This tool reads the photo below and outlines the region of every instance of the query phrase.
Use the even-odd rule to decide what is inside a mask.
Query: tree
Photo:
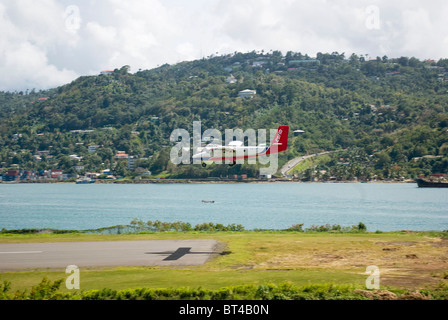
[[[151,166],[151,171],[156,172],[161,172],[165,170],[166,170],[168,162],[170,161],[170,149],[168,148],[164,148],[166,149],[162,149],[159,153]]]
[[[402,66],[408,66],[409,62],[409,58],[405,57],[401,56],[403,57],[398,58],[397,62]]]
[[[354,53],[350,56],[349,61],[350,63],[353,67],[358,68],[359,68],[360,64],[360,60],[358,56]]]
[[[124,161],[120,160],[115,167],[114,172],[116,176],[120,176],[123,177],[127,176],[129,172],[128,173],[127,165],[126,161]]]
[[[384,151],[377,154],[377,163],[375,167],[378,169],[380,169],[384,167],[389,164],[390,164],[391,160],[390,156],[385,152]]]

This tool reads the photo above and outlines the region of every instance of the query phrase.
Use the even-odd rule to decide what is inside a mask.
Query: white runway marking
[[[30,254],[43,253],[43,251],[19,251],[15,252],[0,252],[0,254]]]

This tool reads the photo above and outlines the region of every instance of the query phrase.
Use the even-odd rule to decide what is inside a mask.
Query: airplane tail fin
[[[267,150],[266,154],[270,154],[277,153],[284,151],[287,149],[289,126],[280,126],[278,129],[276,134],[268,150]]]

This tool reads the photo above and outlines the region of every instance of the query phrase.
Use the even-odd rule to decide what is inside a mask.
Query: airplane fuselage
[[[204,148],[203,151],[193,156],[193,159],[200,159],[204,162],[210,162],[223,161],[223,162],[227,161],[232,163],[236,161],[236,160],[247,159],[264,155],[269,148],[265,146],[247,146],[243,147],[239,147],[235,148],[229,147],[224,148],[220,147],[216,148]]]
[[[205,167],[207,163],[225,163],[231,166],[235,164],[237,160],[242,160],[281,152],[287,150],[287,145],[289,126],[280,126],[269,147],[263,144],[258,146],[244,146],[242,141],[233,141],[228,144],[230,145],[223,146],[211,144],[201,149],[199,153],[193,155],[193,160],[199,160],[202,162],[202,166]]]

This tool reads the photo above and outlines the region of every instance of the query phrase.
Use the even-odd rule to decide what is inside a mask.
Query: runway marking
[[[28,254],[39,253],[43,253],[43,251],[18,251],[16,252],[0,252],[0,254]]]

